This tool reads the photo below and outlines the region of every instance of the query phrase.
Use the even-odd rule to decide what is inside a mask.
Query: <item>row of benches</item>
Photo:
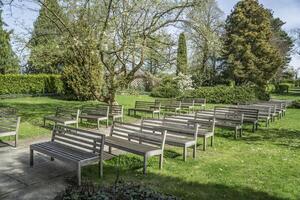
[[[188,113],[193,112],[195,111],[195,107],[199,107],[201,111],[202,110],[205,110],[206,103],[206,99],[200,98],[193,99],[191,98],[186,98],[181,100],[169,99],[157,99],[153,102],[145,101],[136,101],[135,104],[134,108],[132,108],[128,109],[128,115],[132,114],[133,111],[135,116],[137,112],[151,113],[152,114],[152,118],[154,118],[154,115],[157,114],[157,117],[160,118],[160,113],[162,108],[166,111],[170,111],[176,113],[182,111],[187,111]]]
[[[71,127],[63,125],[57,124],[53,128],[51,141],[40,143],[30,145],[30,166],[33,166],[34,160],[34,151],[36,151],[50,156],[52,160],[57,159],[74,164],[77,168],[78,184],[81,185],[81,167],[97,162],[99,165],[99,175],[102,176],[103,172],[103,160],[107,160],[113,157],[112,148],[116,148],[123,151],[143,156],[144,162],[143,173],[146,173],[148,157],[159,156],[159,168],[161,169],[163,165],[163,155],[165,144],[183,148],[183,159],[185,162],[187,155],[187,150],[189,147],[193,148],[193,157],[195,158],[196,154],[197,142],[197,137],[203,137],[206,145],[206,138],[214,136],[214,120],[212,120],[210,125],[207,124],[203,125],[184,122],[179,122],[170,118],[164,119],[146,119],[142,121],[140,125],[118,122],[114,121],[109,136],[100,133]],[[104,152],[104,145],[109,147],[108,152]]]
[[[123,121],[123,106],[121,105],[103,105],[99,104],[101,105],[89,106],[85,106],[80,109],[75,110],[73,109],[68,109],[60,107],[57,107],[56,111],[54,115],[46,116],[44,118],[44,126],[46,125],[46,121],[48,120],[53,122],[62,124],[67,125],[75,124],[76,128],[78,128],[79,119],[82,122],[84,120],[92,121],[96,121],[98,129],[100,128],[100,121],[106,121],[106,127],[108,127],[109,118],[112,118],[113,121],[118,120]]]

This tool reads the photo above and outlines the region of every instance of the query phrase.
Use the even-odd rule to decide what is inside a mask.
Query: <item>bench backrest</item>
[[[163,107],[176,107],[180,108],[181,106],[181,101],[179,101],[175,99],[155,99],[156,104],[157,103],[161,103],[159,104]]]
[[[156,102],[142,101],[135,101],[135,108],[138,109],[154,110],[159,110],[160,108],[160,102]]]
[[[84,106],[81,111],[81,114],[84,115],[91,115],[100,116],[104,116],[108,117],[109,113],[109,106],[104,106],[106,105],[101,106],[100,105],[96,106]]]
[[[197,106],[205,106],[206,104],[206,99],[204,98],[194,98],[194,104]]]
[[[199,126],[195,124],[191,124],[186,121],[184,121],[173,119],[166,118],[162,119],[143,119],[141,123],[144,131],[148,130],[153,131],[154,127],[161,127],[160,131],[161,130],[165,130],[167,131],[167,135],[179,136],[183,136],[193,138],[193,140],[197,140],[197,134],[199,127]]]
[[[242,124],[243,123],[244,115],[243,113],[239,112],[236,110],[231,110],[226,107],[219,106],[215,106],[214,109],[214,114],[217,120],[219,119],[233,121],[238,121]]]
[[[239,105],[235,107],[246,109],[254,109],[258,110],[258,113],[259,117],[263,117],[263,116],[267,117],[271,117],[271,107],[266,106],[262,106],[248,105]]]
[[[126,123],[121,122],[117,122],[115,121],[111,129],[110,136],[112,136],[127,140],[135,141],[140,143],[152,145],[156,146],[162,149],[163,150],[164,148],[166,136],[166,131],[159,135],[152,132],[152,133],[147,132],[143,131],[143,127],[139,125]]]
[[[95,132],[82,129],[79,129],[67,126],[61,125],[56,124],[53,129],[52,133],[52,137],[51,141],[59,143],[65,145],[69,147],[83,151],[90,152],[102,155],[104,147],[105,137],[105,135],[100,133]]]
[[[181,105],[190,106],[194,106],[195,102],[196,101],[192,98],[185,98],[181,99]]]
[[[201,118],[196,118],[195,115],[191,116],[192,115],[174,115],[172,116],[165,116],[164,120],[175,121],[176,121],[180,123],[185,123],[189,125],[189,126],[192,125],[194,126],[197,125],[199,126],[199,130],[201,130],[205,129],[206,131],[214,133],[215,127],[215,119],[213,114],[211,117],[205,118],[199,119]]]
[[[61,117],[70,119],[74,119],[74,117],[77,121],[80,113],[80,110],[78,109],[67,108],[61,107],[57,107],[55,114],[56,117]]]
[[[20,123],[21,118],[17,116],[9,115],[7,116],[0,116],[0,130],[3,130],[9,132],[15,131],[17,133],[19,129]]]
[[[278,112],[277,111],[277,105],[275,104],[271,104],[273,105],[269,104],[257,103],[252,105],[255,105],[253,106],[267,107],[271,108],[271,114],[274,113]]]
[[[0,116],[15,116],[17,112],[18,111],[14,108],[8,107],[0,107]]]
[[[230,110],[231,110],[237,113],[243,114],[244,116],[244,120],[258,120],[259,118],[259,111],[258,109],[250,108],[233,107],[227,107],[229,111]]]

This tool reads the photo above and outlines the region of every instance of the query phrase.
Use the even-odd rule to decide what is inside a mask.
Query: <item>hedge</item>
[[[233,87],[225,86],[217,86],[213,87],[202,87],[192,91],[188,91],[182,96],[184,97],[205,98],[206,98],[207,102],[211,103],[230,104],[243,103],[256,101],[257,99],[268,100],[269,100],[269,95],[262,91],[254,87],[240,86]]]
[[[49,75],[47,74],[29,75],[9,74],[7,75],[0,75],[0,95],[8,95],[21,94],[40,95],[55,94],[59,94],[63,93],[63,83],[62,83],[60,75]]]

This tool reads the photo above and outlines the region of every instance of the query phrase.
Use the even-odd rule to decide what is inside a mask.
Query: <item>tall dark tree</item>
[[[20,69],[19,62],[17,57],[13,51],[10,42],[10,38],[11,32],[9,32],[4,29],[4,25],[5,25],[2,19],[2,10],[0,10],[0,74],[17,73],[19,73]]]
[[[179,36],[178,44],[177,57],[177,62],[176,75],[180,74],[178,73],[187,74],[188,68],[187,54],[187,50],[185,34],[183,33],[182,32]]]
[[[224,52],[224,57],[227,75],[234,80],[237,85],[248,84],[248,83],[257,85],[263,89],[271,78],[272,79],[278,69],[282,66],[284,61],[280,55],[279,51],[272,43],[272,25],[268,11],[256,0],[242,0],[236,4],[232,13],[227,18],[225,27]]]
[[[283,22],[280,18],[276,18],[273,16],[273,12],[269,9],[271,23],[272,29],[272,36],[271,43],[278,49],[281,56],[284,62],[282,64],[278,69],[274,78],[275,81],[279,81],[285,78],[286,76],[286,72],[289,71],[288,66],[291,60],[291,56],[292,50],[294,46],[294,42],[290,35],[283,29],[285,22]]]
[[[31,53],[28,62],[27,73],[61,73],[64,63],[63,53],[62,48],[59,48],[62,38],[60,29],[64,28],[58,18],[63,19],[65,23],[67,21],[62,9],[57,0],[44,0],[43,2],[45,6],[41,7],[38,17],[34,24],[34,28],[31,39],[28,45],[31,51]]]

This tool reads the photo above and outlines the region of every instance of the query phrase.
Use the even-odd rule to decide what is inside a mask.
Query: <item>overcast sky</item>
[[[29,3],[25,0],[23,4],[22,1],[18,0],[19,8],[15,7],[11,8],[6,7],[4,10],[3,17],[5,22],[8,26],[7,29],[13,29],[16,34],[20,34],[25,33],[24,29],[31,29],[34,21],[38,15],[38,8],[35,4]],[[273,10],[275,16],[280,18],[286,23],[284,26],[285,30],[289,32],[296,28],[300,28],[300,0],[259,0],[265,7]],[[217,0],[219,7],[225,12],[225,16],[228,15],[238,1],[239,0]],[[296,68],[300,67],[300,56],[294,55],[292,61],[290,65]]]

